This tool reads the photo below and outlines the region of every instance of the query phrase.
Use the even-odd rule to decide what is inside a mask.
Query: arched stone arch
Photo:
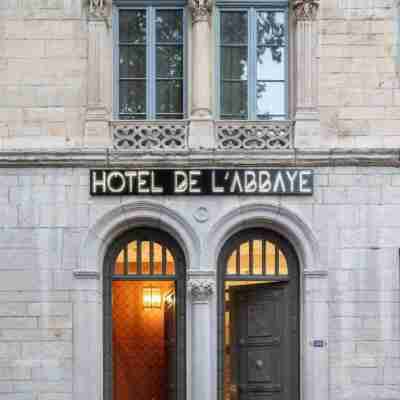
[[[106,254],[112,242],[126,231],[139,227],[150,227],[169,233],[179,244],[184,254],[186,268],[189,269],[191,265],[198,265],[200,257],[200,241],[196,233],[187,221],[177,212],[159,203],[147,201],[137,201],[117,206],[100,217],[89,230],[81,244],[78,267],[74,272],[75,283],[74,300],[74,337],[73,354],[75,362],[74,367],[74,400],[98,399],[102,398],[103,386],[103,303],[102,277]]]
[[[207,241],[211,246],[203,257],[208,257],[207,264],[217,267],[220,254],[225,243],[236,233],[252,228],[262,228],[277,232],[291,243],[297,255],[299,264],[300,290],[299,302],[300,308],[300,396],[301,400],[314,400],[325,399],[329,397],[329,362],[327,345],[328,337],[328,273],[325,267],[320,265],[320,248],[317,238],[312,229],[300,216],[288,208],[270,204],[250,203],[242,206],[229,212],[216,221],[210,229]],[[216,364],[214,360],[214,367],[216,370]]]
[[[80,251],[78,274],[97,274],[101,277],[104,258],[107,250],[112,241],[124,232],[136,227],[150,227],[165,231],[175,238],[183,250],[187,268],[191,265],[198,265],[200,255],[198,249],[200,249],[200,241],[195,231],[183,217],[173,210],[161,204],[147,201],[138,201],[119,206],[106,213],[91,227],[82,243]]]
[[[208,265],[217,265],[219,255],[223,245],[234,234],[244,229],[260,227],[267,228],[280,234],[288,240],[294,248],[299,258],[301,272],[306,271],[318,271],[322,269],[320,265],[320,254],[319,245],[316,237],[312,230],[304,220],[291,210],[284,207],[268,204],[261,204],[255,203],[242,206],[227,213],[214,223],[209,232],[207,243],[213,244],[213,248],[208,251]]]

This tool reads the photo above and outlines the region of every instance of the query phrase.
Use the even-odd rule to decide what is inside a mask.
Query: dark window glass
[[[183,112],[182,107],[182,82],[179,80],[163,80],[157,82],[157,115],[166,114],[177,114],[179,115]]]
[[[146,82],[142,80],[131,80],[127,81],[120,81],[120,114],[126,118],[130,117],[136,119],[140,119],[146,116]]]
[[[184,118],[183,103],[184,70],[183,61],[184,56],[183,43],[183,13],[181,9],[156,9],[154,13],[147,10],[124,10],[119,12],[119,78],[120,82],[119,105],[120,118],[125,119]]]
[[[248,66],[247,59],[247,46],[236,47],[232,47],[224,46],[222,49],[221,59],[222,65],[222,76],[223,80],[242,80],[246,81],[247,79]]]
[[[146,42],[146,10],[131,10],[129,11],[121,11],[119,15],[119,39],[121,43],[125,42],[134,43],[138,44]]]
[[[221,13],[221,118],[226,119],[247,119],[247,109],[248,49],[247,37],[248,27],[248,13],[245,11],[236,12],[229,11]]]
[[[221,117],[224,119],[247,119],[247,82],[223,82],[222,87],[222,110]]]
[[[231,11],[227,12],[221,12],[221,42],[224,44],[243,44],[247,45],[248,29],[247,12],[234,12]]]
[[[158,10],[156,16],[156,95],[157,102],[156,107],[157,118],[162,118],[171,119],[175,118],[179,119],[183,117],[183,51],[182,10]]]
[[[120,61],[120,78],[146,78],[146,47],[141,45],[135,46],[121,45],[120,48],[119,63]]]
[[[182,10],[158,10],[156,18],[156,42],[169,43],[171,42],[176,43],[182,43],[183,39],[182,14]]]
[[[183,50],[182,46],[157,46],[157,78],[183,78]]]

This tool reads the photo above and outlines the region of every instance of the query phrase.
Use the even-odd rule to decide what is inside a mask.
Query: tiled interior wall
[[[173,286],[173,282],[151,282],[113,281],[113,301],[113,379],[114,400],[167,400],[167,355],[165,349],[164,306],[163,301],[161,308],[145,309],[142,302],[142,292],[144,287],[154,286],[160,288],[162,297],[170,291]]]

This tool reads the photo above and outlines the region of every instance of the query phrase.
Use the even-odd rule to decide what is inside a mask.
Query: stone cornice
[[[237,167],[244,166],[263,167],[267,166],[303,167],[360,166],[400,167],[400,149],[372,149],[368,150],[344,149],[318,150],[299,150],[247,152],[190,151],[181,153],[163,152],[153,152],[139,154],[134,152],[117,151],[104,149],[90,149],[52,150],[48,149],[38,150],[6,150],[0,151],[0,167],[101,167],[114,167],[129,168],[152,167],[156,166],[160,168],[175,167]]]

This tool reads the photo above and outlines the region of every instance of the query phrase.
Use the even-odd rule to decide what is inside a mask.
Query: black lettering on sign
[[[90,171],[90,195],[229,195],[313,195],[313,170],[287,169],[182,169],[173,170],[169,169],[161,170],[115,170],[99,169]]]

